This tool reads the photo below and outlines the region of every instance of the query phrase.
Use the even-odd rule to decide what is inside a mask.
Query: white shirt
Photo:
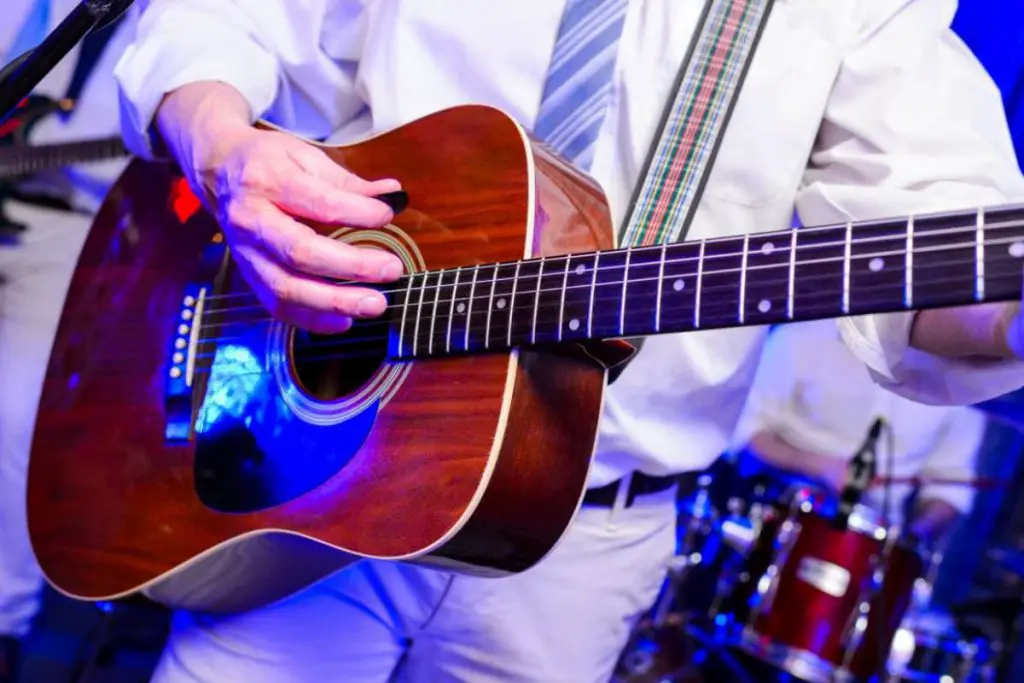
[[[130,9],[94,67],[82,90],[75,110],[66,120],[60,115],[45,117],[33,131],[29,141],[33,145],[78,141],[119,135],[118,87],[113,77],[113,68],[134,34],[132,24],[138,12]],[[64,175],[75,191],[74,203],[88,209],[96,209],[112,183],[124,168],[126,159],[86,163],[65,169]],[[63,98],[69,86],[80,54],[79,42],[38,85],[34,92],[56,99]],[[0,22],[0,55],[6,55],[36,0],[3,0],[4,21]],[[53,31],[78,4],[80,0],[50,0],[49,31]]]
[[[984,437],[986,421],[984,415],[974,408],[925,405],[902,398],[879,387],[842,342],[834,325],[827,322],[789,324],[779,328],[766,341],[754,382],[734,438],[734,447],[740,448],[761,430],[773,432],[794,446],[830,458],[848,460],[863,443],[875,418],[883,417],[892,429],[892,476],[899,480],[913,477],[968,481],[975,477],[978,452]],[[921,497],[943,499],[963,513],[968,513],[974,498],[973,487],[939,483],[922,486]],[[891,515],[898,521],[900,503],[911,491],[911,485],[902,483],[890,487]],[[884,434],[877,447],[878,476],[888,476],[889,441]],[[867,499],[880,509],[883,491],[878,486],[870,491]]]
[[[1024,196],[997,90],[971,55],[947,29],[956,7],[954,0],[778,0],[689,236],[697,238],[788,228],[795,205],[806,225],[1000,202]],[[499,106],[527,127],[533,126],[564,3],[552,0],[150,0],[136,38],[115,73],[123,89],[125,134],[130,145],[141,154],[150,153],[146,134],[163,94],[184,83],[216,79],[235,86],[249,101],[254,113],[303,135],[345,141],[395,127],[445,107],[474,102]],[[608,391],[592,485],[607,483],[633,468],[659,475],[705,467],[726,447],[745,398],[765,329],[739,329],[650,338],[641,354]],[[636,0],[629,5],[614,83],[614,100],[606,118],[591,173],[605,188],[617,223],[621,219],[702,6],[697,0]],[[1024,363],[1004,363],[981,369],[908,351],[909,314],[846,321],[841,325],[852,350],[893,390],[932,401],[968,403],[1024,385]]]

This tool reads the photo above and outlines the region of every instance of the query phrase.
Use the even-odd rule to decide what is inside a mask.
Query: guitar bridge
[[[215,346],[215,342],[205,341],[201,332],[204,327],[204,314],[211,295],[215,292],[224,272],[227,260],[227,249],[221,236],[217,235],[203,252],[199,272],[200,276],[184,288],[179,314],[168,351],[165,392],[165,438],[169,441],[187,441],[193,438],[197,407],[197,397],[205,394],[205,382],[200,381],[202,373],[209,363],[207,357]]]

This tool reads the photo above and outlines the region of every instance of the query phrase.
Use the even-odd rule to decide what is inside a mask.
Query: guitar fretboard
[[[0,147],[0,179],[9,179],[71,164],[108,159],[124,156],[128,153],[120,137],[111,137],[102,139],[34,146],[22,146]]]
[[[416,273],[404,277],[392,288],[389,355],[396,359],[469,352],[506,350],[513,347],[756,325],[1015,299],[1021,297],[1024,278],[1024,207],[1006,207],[967,212],[848,224],[525,260]]]

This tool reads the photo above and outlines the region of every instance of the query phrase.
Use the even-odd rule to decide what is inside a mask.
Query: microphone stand
[[[35,48],[18,57],[0,71],[0,123],[7,119],[17,107],[76,45],[91,31],[101,29],[111,23],[127,10],[134,0],[82,0],[72,12]]]
[[[833,521],[836,529],[846,529],[853,510],[868,489],[877,472],[877,445],[884,423],[883,419],[879,418],[874,421],[864,442],[851,459],[846,483],[840,494],[837,513]]]

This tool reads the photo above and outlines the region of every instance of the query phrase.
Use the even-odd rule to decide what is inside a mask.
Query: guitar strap
[[[698,30],[683,61],[630,204],[619,237],[619,247],[645,246],[685,240],[738,95],[775,0],[707,0],[698,24]],[[614,381],[628,363],[623,363],[609,370],[609,381]],[[643,338],[629,340],[640,350]]]

